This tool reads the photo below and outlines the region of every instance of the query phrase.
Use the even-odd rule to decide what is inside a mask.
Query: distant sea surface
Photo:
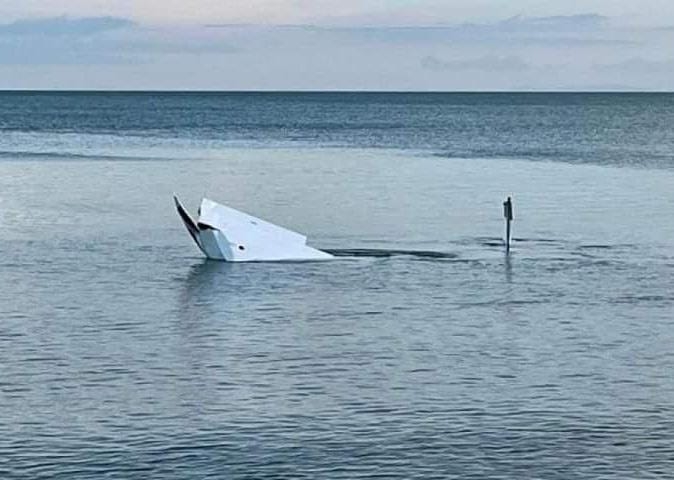
[[[0,479],[130,479],[259,478],[316,479],[415,478],[576,479],[673,478],[674,457],[674,94],[208,93],[0,92]],[[326,262],[230,264],[206,261],[189,238],[172,206],[173,192],[194,212],[204,196],[306,234],[312,246],[338,251],[338,259]],[[502,201],[511,194],[515,207],[513,252],[504,255]]]

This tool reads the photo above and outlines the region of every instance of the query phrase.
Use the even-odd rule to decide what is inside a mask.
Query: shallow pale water
[[[674,329],[674,171],[665,163],[655,168],[649,160],[637,168],[603,163],[508,158],[448,158],[423,149],[293,144],[276,141],[220,140],[216,149],[204,139],[141,141],[136,137],[111,134],[112,144],[89,132],[40,131],[33,126],[0,141],[6,152],[0,163],[0,470],[1,478],[549,478],[670,478],[674,465]],[[172,208],[174,191],[194,211],[202,195],[308,234],[311,245],[339,251],[341,257],[331,262],[229,264],[204,261]],[[511,193],[515,200],[515,248],[510,258],[503,254],[501,201]]]

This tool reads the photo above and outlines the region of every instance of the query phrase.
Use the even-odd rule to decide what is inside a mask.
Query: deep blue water
[[[504,478],[586,479],[671,478],[674,467],[674,171],[673,94],[588,94],[0,93],[0,479],[382,478]],[[311,245],[340,252],[332,262],[229,264],[206,261],[192,243],[173,209],[171,195],[177,192],[193,211],[203,195],[307,234]],[[501,201],[511,193],[515,198],[514,251],[503,255]]]
[[[30,154],[34,152],[65,153],[58,145],[48,150],[44,141],[26,142],[20,135],[27,133],[49,134],[54,141],[69,134],[114,136],[113,143],[122,137],[145,146],[149,140],[160,144],[170,142],[219,148],[231,142],[268,145],[391,148],[422,151],[450,158],[506,158],[563,161],[606,165],[671,168],[674,151],[674,94],[641,93],[636,94],[562,93],[495,94],[443,93],[146,93],[34,93],[0,92],[2,107],[0,127],[7,138],[0,145],[0,155]],[[112,148],[106,153],[113,155],[120,154]],[[91,148],[91,142],[80,141]]]

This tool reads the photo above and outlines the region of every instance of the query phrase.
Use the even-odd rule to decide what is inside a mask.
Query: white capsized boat
[[[189,233],[201,251],[210,259],[234,262],[265,261],[322,260],[334,258],[331,254],[306,246],[306,236],[281,227],[205,198],[201,202],[198,221],[194,221],[182,205],[176,196],[174,196],[176,208]]]

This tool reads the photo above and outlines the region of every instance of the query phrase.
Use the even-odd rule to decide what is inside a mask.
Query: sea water
[[[80,479],[303,478],[559,478],[672,478],[674,458],[674,95],[582,94],[1,93],[0,98],[0,478]],[[308,235],[310,245],[339,253],[331,262],[229,264],[206,261],[181,224],[171,201],[175,192],[193,212],[204,196]],[[502,202],[509,195],[515,200],[514,243],[510,256],[504,254]]]

